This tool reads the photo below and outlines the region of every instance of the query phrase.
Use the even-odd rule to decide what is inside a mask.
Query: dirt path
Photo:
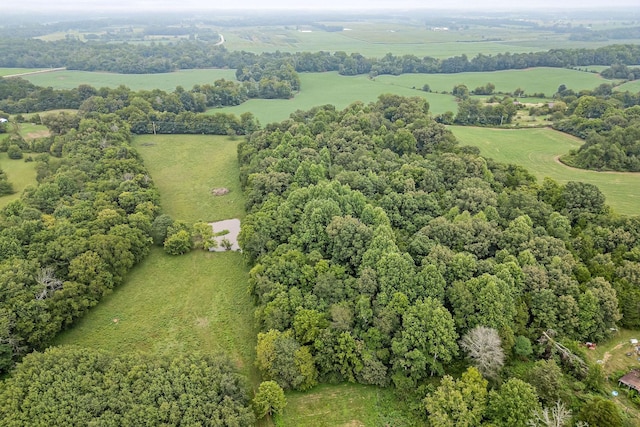
[[[19,77],[29,75],[45,73],[60,71],[62,71],[66,70],[66,67],[61,67],[59,68],[54,68],[41,70],[22,73],[2,76],[4,78]]]
[[[602,365],[603,367],[611,357],[611,352],[617,350],[621,348],[625,343],[621,343],[617,345],[609,351],[605,352],[604,356],[603,354]]]

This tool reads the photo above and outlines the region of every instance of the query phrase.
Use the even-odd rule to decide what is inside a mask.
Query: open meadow
[[[27,73],[31,73],[34,72],[39,71],[42,69],[34,68],[1,68],[0,66],[0,77],[11,76]]]
[[[239,114],[246,112],[252,112],[263,125],[268,123],[285,120],[293,112],[297,110],[307,110],[318,105],[331,104],[340,110],[357,100],[366,103],[377,100],[379,95],[389,93],[405,96],[417,96],[426,98],[430,105],[430,111],[434,114],[439,114],[448,111],[457,111],[457,106],[452,95],[443,94],[427,93],[421,90],[411,88],[392,84],[363,75],[357,76],[342,76],[335,72],[328,72],[324,73],[300,73],[301,85],[301,90],[293,99],[287,100],[275,99],[271,100],[261,99],[253,99],[237,106],[209,110],[210,113],[221,112]]]
[[[24,160],[15,160],[9,159],[6,153],[0,153],[0,169],[5,172],[10,183],[13,185],[14,193],[0,197],[0,208],[2,208],[14,200],[19,199],[22,192],[28,185],[36,185],[36,179],[35,162],[24,162]]]
[[[580,139],[547,128],[535,129],[499,129],[451,126],[450,128],[461,144],[479,147],[482,155],[502,162],[518,164],[525,167],[540,180],[547,176],[561,183],[572,181],[580,181],[597,185],[606,197],[606,201],[618,214],[637,215],[640,211],[640,195],[637,190],[640,186],[640,173],[600,172],[572,168],[560,163],[556,158],[572,149],[576,149],[583,143]]]
[[[510,70],[490,72],[472,72],[452,74],[406,74],[398,76],[383,75],[376,77],[376,81],[391,85],[395,85],[410,88],[421,88],[427,83],[432,91],[437,92],[446,91],[450,92],[455,85],[465,84],[471,91],[480,86],[484,86],[488,83],[494,84],[496,92],[509,93],[520,87],[527,94],[542,93],[549,97],[553,95],[562,83],[577,92],[583,89],[593,89],[603,83],[612,83],[613,81],[605,79],[594,73],[562,68],[555,68],[541,67],[521,70]]]
[[[236,157],[238,140],[233,140],[226,136],[178,135],[145,135],[136,137],[133,145],[141,154],[150,173],[160,192],[163,211],[176,219],[184,220],[192,223],[200,220],[208,222],[232,218],[242,218],[244,214],[244,198],[240,188],[239,178],[239,168]],[[229,188],[230,192],[224,196],[214,197],[210,190],[221,187]]]
[[[182,70],[170,73],[146,74],[123,74],[100,72],[76,71],[67,70],[36,74],[22,76],[37,86],[50,87],[57,89],[67,89],[76,88],[83,83],[97,88],[104,87],[110,87],[114,88],[123,85],[133,90],[145,90],[160,89],[166,91],[172,91],[180,85],[189,90],[196,84],[210,84],[219,79],[236,80],[235,70],[225,69],[198,69],[196,70]]]

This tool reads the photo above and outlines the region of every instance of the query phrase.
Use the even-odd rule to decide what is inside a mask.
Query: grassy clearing
[[[35,162],[24,162],[24,160],[15,160],[9,159],[6,153],[0,153],[0,167],[7,175],[9,182],[13,183],[14,194],[4,196],[0,197],[0,208],[2,208],[14,200],[19,199],[22,192],[28,185],[36,185],[36,179]]]
[[[616,91],[623,91],[621,92],[627,91],[635,93],[640,92],[640,80],[633,80],[635,81],[628,82],[621,85],[615,88]]]
[[[558,162],[557,157],[579,147],[583,141],[568,135],[549,129],[521,129],[507,130],[486,128],[464,127],[454,126],[450,128],[462,144],[475,146],[479,147],[483,155],[502,162],[512,163],[524,166],[541,181],[545,177],[550,177],[562,183],[570,181],[581,181],[597,185],[606,197],[607,202],[618,214],[635,215],[640,214],[640,194],[638,190],[640,186],[640,174],[634,173],[599,172],[570,168]]]
[[[233,218],[242,218],[244,214],[244,200],[238,179],[239,169],[236,157],[238,140],[233,140],[225,136],[179,135],[147,135],[135,137],[134,147],[140,152],[151,175],[160,191],[163,210],[174,218],[192,222],[200,220],[211,221]],[[211,195],[211,188],[226,187],[231,193],[216,197]]]
[[[403,403],[396,398],[392,389],[384,389],[377,387],[346,383],[338,385],[321,385],[305,393],[295,392],[287,394],[287,406],[278,426],[288,427],[307,426],[325,427],[344,426],[352,427],[369,426],[414,425],[421,425],[420,420],[406,420],[411,416],[402,412]]]
[[[616,397],[611,396],[610,399],[620,406],[625,415],[632,421],[632,425],[640,426],[640,411],[637,405],[632,402],[627,396],[627,388],[619,386],[617,381],[622,371],[625,374],[631,370],[640,368],[640,361],[634,351],[634,347],[630,343],[630,338],[640,339],[640,331],[621,329],[616,333],[607,341],[599,344],[595,350],[587,352],[587,356],[590,363],[597,363],[601,365],[605,376],[607,379],[606,388],[609,394],[615,390],[620,394]],[[631,357],[626,355],[632,353]]]
[[[431,111],[435,114],[457,110],[457,106],[452,96],[439,94],[428,93],[408,87],[394,85],[375,79],[370,79],[366,76],[341,76],[336,72],[329,72],[325,73],[300,73],[302,91],[291,100],[270,100],[258,99],[250,100],[238,106],[209,110],[210,113],[221,112],[240,114],[244,112],[252,112],[262,124],[284,120],[293,112],[299,109],[306,110],[318,105],[331,104],[341,109],[356,101],[368,102],[376,100],[380,94],[391,93],[406,96],[418,96],[426,98],[431,106]]]
[[[471,90],[490,82],[496,86],[496,91],[508,93],[518,88],[522,88],[527,94],[542,93],[549,97],[556,92],[559,86],[563,84],[576,91],[584,89],[592,89],[603,83],[609,83],[613,81],[605,79],[594,73],[561,68],[540,67],[522,70],[512,70],[489,72],[472,72],[453,74],[408,74],[397,76],[389,76],[385,75],[376,77],[376,80],[397,86],[422,88],[424,84],[428,84],[431,90],[436,92],[449,91],[457,84],[465,84]]]
[[[235,70],[223,69],[200,69],[198,70],[185,70],[169,73],[147,74],[121,74],[101,72],[69,71],[59,71],[47,73],[29,75],[22,77],[36,85],[58,89],[68,89],[75,88],[82,84],[87,84],[97,88],[104,87],[116,87],[122,84],[134,90],[146,90],[159,89],[167,91],[171,91],[180,85],[189,90],[196,84],[212,83],[219,79],[235,80]]]
[[[209,354],[224,352],[229,355],[239,368],[255,384],[258,379],[253,363],[256,335],[253,318],[252,302],[247,291],[248,270],[240,253],[233,252],[215,253],[196,251],[177,257],[167,255],[161,248],[154,248],[151,254],[129,274],[124,284],[104,299],[72,328],[57,337],[55,344],[71,344],[117,352],[140,351],[148,353],[172,356],[187,352],[198,352]]]

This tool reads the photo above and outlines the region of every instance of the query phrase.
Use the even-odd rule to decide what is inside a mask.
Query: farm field
[[[483,155],[494,159],[498,161],[517,164],[525,167],[541,181],[544,177],[549,177],[561,183],[565,183],[569,181],[580,181],[597,185],[606,197],[606,203],[610,205],[617,214],[636,215],[640,212],[640,195],[637,190],[640,186],[640,174],[636,173],[603,172],[589,171],[567,167],[557,161],[557,157],[579,147],[583,141],[573,137],[547,128],[539,129],[515,129],[511,130],[452,126],[450,128],[461,144],[479,147]]]
[[[211,221],[233,218],[242,218],[244,214],[244,201],[239,182],[239,168],[236,157],[238,140],[233,140],[226,136],[176,135],[146,135],[135,137],[133,145],[141,154],[148,169],[160,192],[163,211],[176,219],[184,220],[192,223],[200,220]],[[211,188],[225,187],[230,190],[229,194],[218,197],[211,196]]]
[[[559,48],[578,48],[597,47],[610,43],[606,42],[585,42],[568,40],[568,35],[542,31],[523,27],[492,27],[480,25],[469,25],[462,28],[439,31],[425,25],[405,22],[360,22],[330,22],[325,24],[342,26],[347,30],[334,32],[323,31],[309,26],[289,27],[277,26],[229,28],[221,30],[225,38],[225,47],[230,50],[243,50],[258,53],[278,50],[287,52],[310,51],[343,51],[347,53],[356,52],[368,57],[381,57],[390,52],[399,55],[409,54],[442,58],[465,54],[470,58],[478,54],[523,53]],[[620,40],[619,43],[632,43],[638,40]]]
[[[0,66],[0,77],[2,77],[19,74],[37,71],[38,71],[42,69],[34,68],[1,68]]]
[[[307,110],[318,105],[330,104],[335,105],[337,109],[342,109],[356,101],[361,101],[366,103],[377,100],[378,96],[385,93],[392,93],[404,96],[418,96],[426,98],[430,104],[430,111],[434,114],[439,114],[448,111],[457,111],[457,106],[452,95],[428,93],[412,88],[389,84],[377,79],[370,79],[366,76],[342,76],[335,72],[325,73],[300,73],[301,84],[302,90],[291,100],[275,100],[253,99],[237,106],[209,110],[210,113],[223,112],[239,115],[245,112],[252,112],[263,125],[271,122],[285,120],[293,112],[297,110]]]
[[[15,193],[0,197],[0,208],[2,208],[14,200],[19,199],[22,192],[28,185],[36,185],[36,179],[35,162],[26,162],[22,159],[18,160],[13,160],[8,158],[7,153],[0,153],[0,168],[7,174],[8,180],[12,183]]]
[[[431,91],[437,92],[446,91],[450,92],[455,85],[465,84],[471,91],[477,87],[484,86],[489,82],[494,84],[496,92],[508,93],[522,87],[526,94],[543,93],[547,96],[551,97],[562,83],[577,92],[583,89],[593,89],[603,83],[612,83],[613,81],[605,79],[594,73],[561,68],[540,67],[522,70],[512,70],[489,72],[473,72],[453,74],[406,74],[398,76],[383,75],[376,77],[376,81],[387,84],[411,88],[411,87],[422,88],[424,84],[429,84]]]
[[[59,71],[29,75],[22,77],[36,85],[58,89],[67,89],[76,88],[82,84],[87,84],[97,88],[104,87],[116,87],[122,84],[134,90],[146,90],[159,89],[172,92],[179,84],[186,89],[190,89],[197,84],[212,83],[219,79],[235,80],[235,70],[225,69],[198,69],[196,70],[183,70],[170,73],[146,74],[123,74],[100,72],[74,71]]]

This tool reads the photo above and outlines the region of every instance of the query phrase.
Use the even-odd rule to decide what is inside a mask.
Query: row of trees
[[[280,69],[283,64],[289,64],[295,72],[312,72],[337,71],[345,75],[367,74],[440,73],[454,73],[476,71],[490,71],[536,67],[572,67],[592,65],[611,65],[617,63],[628,65],[640,64],[640,48],[636,45],[611,45],[593,49],[554,49],[544,52],[488,55],[480,54],[470,59],[465,55],[442,59],[427,57],[421,58],[411,54],[399,56],[389,53],[381,58],[368,58],[358,53],[332,52],[298,53],[276,52],[257,54],[240,51],[229,51],[210,42],[181,39],[174,43],[129,44],[92,41],[64,40],[48,42],[37,39],[5,39],[0,39],[0,51],[4,52],[0,60],[0,67],[66,67],[70,69],[90,71],[106,71],[122,73],[159,73],[192,68],[228,68],[240,70],[238,78],[252,76],[254,81],[259,81],[258,75],[262,75],[267,68],[286,74],[291,72]],[[279,80],[292,82],[291,89],[295,91],[295,75]]]
[[[394,385],[402,392],[422,398],[429,392],[429,376],[446,374],[466,353],[477,363],[470,346],[459,340],[479,326],[495,330],[502,354],[511,362],[532,355],[531,344],[550,328],[556,331],[556,340],[564,342],[605,340],[616,325],[638,326],[640,295],[634,277],[640,270],[637,242],[640,237],[640,220],[612,216],[599,190],[594,185],[572,182],[562,185],[548,179],[540,184],[522,167],[497,163],[478,156],[476,149],[456,146],[450,132],[430,118],[425,100],[385,95],[373,104],[354,103],[341,112],[327,106],[293,114],[291,119],[254,133],[240,146],[241,182],[246,192],[248,213],[239,236],[243,250],[254,266],[250,273],[250,286],[256,302],[258,325],[257,365],[266,379],[277,381],[283,388],[306,389],[321,381],[353,381],[367,384]],[[579,409],[586,402],[565,392],[572,382],[580,382],[592,390],[598,390],[597,374],[558,356],[567,384],[547,387],[534,376],[499,369],[480,371],[499,384],[503,379],[518,378],[534,386],[535,394],[548,406],[563,398]],[[555,347],[539,345],[546,371],[559,353]],[[495,424],[510,425],[496,420],[504,415],[487,415]],[[438,412],[427,403],[429,414]]]

